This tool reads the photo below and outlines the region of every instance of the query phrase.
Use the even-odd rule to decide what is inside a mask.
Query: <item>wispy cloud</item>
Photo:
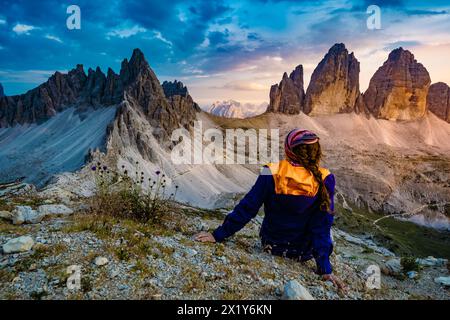
[[[384,47],[385,52],[386,51],[390,51],[399,47],[409,48],[418,46],[422,45],[422,43],[418,41],[398,41],[390,43]]]
[[[224,85],[223,88],[232,90],[245,91],[266,91],[267,87],[261,84],[255,82],[245,81],[233,81],[235,82],[230,82]]]
[[[59,37],[52,35],[48,34],[44,36],[46,37],[44,38],[51,40],[61,43],[63,43],[63,42]]]
[[[131,27],[120,27],[109,32],[107,34],[108,37],[117,37],[122,39],[124,38],[128,38],[135,35],[139,33],[143,33],[147,31],[145,28],[139,26],[139,25],[135,25]]]
[[[171,47],[173,46],[173,43],[165,38],[161,33],[160,31],[154,30],[153,32],[152,30],[153,36],[151,37],[159,40]]]
[[[13,31],[17,34],[19,35],[26,34],[24,35],[29,35],[31,30],[37,29],[35,26],[23,24],[18,23],[18,24],[15,25],[12,30]]]
[[[445,10],[429,10],[417,9],[415,10],[406,10],[406,13],[410,15],[442,15],[449,14],[449,12]]]
[[[0,82],[7,83],[21,83],[40,84],[48,80],[48,78],[56,71],[52,70],[11,70],[0,70]],[[60,70],[60,72],[66,73],[68,70]]]

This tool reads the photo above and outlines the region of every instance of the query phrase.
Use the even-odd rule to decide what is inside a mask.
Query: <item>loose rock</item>
[[[385,264],[385,266],[390,274],[399,274],[402,270],[400,259],[395,258],[388,260]]]
[[[37,211],[28,206],[16,206],[12,213],[12,220],[13,224],[18,225],[25,223],[38,223],[42,220],[44,216],[39,214]]]
[[[97,257],[94,261],[95,265],[100,266],[102,266],[108,264],[109,260],[105,257]]]
[[[436,258],[432,256],[429,256],[429,257],[422,259],[416,259],[416,262],[421,266],[436,267],[441,266],[445,266],[449,260],[441,258]]]
[[[69,215],[73,213],[73,210],[66,206],[62,204],[55,205],[51,204],[45,204],[47,205],[42,205],[38,207],[38,213],[44,216],[53,214],[54,215]]]
[[[10,240],[3,245],[3,249],[4,253],[10,253],[23,252],[28,251],[33,247],[34,243],[33,239],[29,236],[20,236],[22,237],[15,238]]]
[[[446,287],[450,287],[450,277],[439,277],[434,279],[435,283],[441,284],[442,285]]]
[[[298,281],[294,280],[292,280],[287,283],[286,284],[284,288],[284,294],[283,296],[285,300],[315,300],[314,298],[305,287],[301,285]]]
[[[0,218],[8,220],[12,220],[12,213],[8,211],[0,211]]]

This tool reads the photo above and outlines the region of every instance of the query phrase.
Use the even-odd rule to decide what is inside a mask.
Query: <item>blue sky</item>
[[[280,80],[284,71],[290,72],[298,64],[304,64],[306,83],[318,62],[334,43],[343,42],[356,56],[361,63],[361,88],[365,89],[371,76],[386,58],[391,49],[401,46],[411,50],[430,72],[433,82],[441,81],[450,82],[450,3],[440,0],[422,2],[401,0],[380,1],[361,0],[312,1],[294,0],[204,0],[94,1],[76,1],[66,2],[51,0],[32,1],[0,0],[0,81],[8,95],[21,93],[38,85],[56,70],[67,71],[81,62],[86,68],[100,66],[104,72],[110,66],[118,73],[121,60],[130,56],[133,48],[140,47],[160,80],[180,79],[187,85],[193,97],[203,106],[216,100],[233,99],[243,102],[267,102],[270,85]],[[381,9],[381,30],[370,30],[366,27],[367,7],[376,3]],[[66,28],[67,6],[77,4],[81,10],[81,30],[70,30]]]

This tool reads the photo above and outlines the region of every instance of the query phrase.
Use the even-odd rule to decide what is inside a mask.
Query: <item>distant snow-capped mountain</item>
[[[212,104],[206,111],[214,115],[219,116],[230,118],[246,118],[250,117],[255,116],[264,112],[267,108],[268,103],[254,104],[248,103],[242,104],[234,100],[229,100],[225,101],[217,101]]]

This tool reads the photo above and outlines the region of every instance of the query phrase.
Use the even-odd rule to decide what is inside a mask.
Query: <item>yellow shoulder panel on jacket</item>
[[[319,185],[310,171],[300,166],[294,166],[286,160],[283,160],[278,163],[270,163],[268,166],[273,176],[275,185],[275,194],[295,195],[315,196],[318,191]],[[320,168],[322,175],[322,179],[325,179],[330,173],[330,171],[324,168]]]

